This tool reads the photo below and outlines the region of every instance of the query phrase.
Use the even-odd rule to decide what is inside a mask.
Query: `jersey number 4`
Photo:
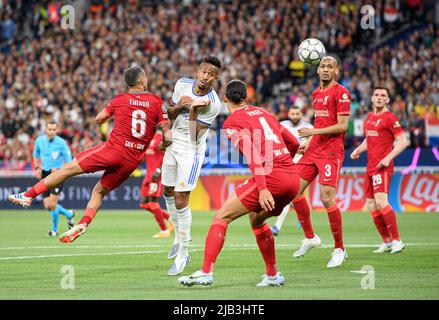
[[[141,110],[134,110],[132,114],[132,126],[131,130],[133,137],[137,138],[141,138],[145,134],[146,128],[146,118],[147,116],[145,112]]]
[[[266,140],[269,141],[273,141],[278,144],[280,143],[279,137],[273,132],[267,121],[264,117],[260,117],[259,120],[262,127],[264,131],[264,135]]]

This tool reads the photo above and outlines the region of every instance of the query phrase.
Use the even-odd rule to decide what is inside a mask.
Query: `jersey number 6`
[[[131,127],[132,135],[136,138],[140,138],[145,134],[146,128],[146,118],[147,116],[145,112],[141,110],[134,110],[132,114],[132,129]],[[138,128],[139,126],[139,130],[137,130]]]

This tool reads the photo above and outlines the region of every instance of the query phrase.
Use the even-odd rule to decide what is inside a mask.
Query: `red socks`
[[[84,223],[88,226],[94,218],[97,212],[92,208],[87,207],[85,210],[84,216],[81,219],[78,224],[80,224]]]
[[[168,229],[164,220],[168,220],[169,216],[167,212],[161,209],[159,203],[155,202],[150,202],[148,203],[140,204],[140,207],[144,209],[152,212],[161,230],[164,231]]]
[[[330,207],[325,209],[327,210],[328,216],[332,233],[334,238],[335,248],[340,248],[344,250],[342,234],[342,216],[337,204],[335,204]]]
[[[391,235],[388,229],[383,215],[381,211],[382,210],[375,210],[370,212],[372,216],[375,225],[377,229],[381,236],[384,243],[389,243],[391,240]]]
[[[311,222],[310,215],[310,209],[305,197],[303,196],[302,196],[292,201],[298,217],[299,222],[300,222],[305,234],[305,237],[309,239],[313,238],[314,234]]]
[[[37,197],[38,195],[48,190],[49,188],[45,185],[44,180],[42,180],[29,189],[26,193],[25,191],[24,196],[28,197],[33,198]]]
[[[277,271],[275,252],[274,238],[271,230],[267,223],[259,227],[253,228],[253,231],[256,237],[257,244],[265,262],[266,268],[266,273],[268,276],[272,276],[276,275]]]
[[[203,273],[208,273],[212,272],[217,257],[223,246],[228,225],[227,223],[221,220],[213,220],[207,235],[206,238],[204,254],[204,259],[202,269]]]
[[[400,240],[399,235],[398,227],[396,217],[396,215],[393,209],[390,205],[387,205],[386,207],[380,210],[382,214],[387,227],[387,230],[390,232],[392,240]]]

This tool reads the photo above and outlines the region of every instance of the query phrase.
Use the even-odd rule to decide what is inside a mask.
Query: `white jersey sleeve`
[[[179,101],[182,95],[183,87],[183,80],[186,78],[180,78],[176,83],[174,87],[174,89],[171,100],[174,105],[176,105]]]

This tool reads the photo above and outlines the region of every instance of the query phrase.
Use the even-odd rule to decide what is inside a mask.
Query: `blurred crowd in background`
[[[249,103],[267,108],[281,120],[286,118],[290,106],[296,105],[302,109],[306,120],[313,122],[311,92],[319,85],[315,67],[306,66],[297,59],[297,48],[301,41],[309,37],[316,37],[323,42],[328,53],[336,55],[341,60],[339,82],[350,90],[352,97],[350,126],[346,141],[347,147],[359,144],[363,138],[363,122],[370,107],[371,91],[375,85],[385,85],[391,92],[390,108],[398,117],[402,125],[410,136],[412,146],[426,146],[425,121],[427,116],[439,117],[439,31],[430,14],[434,11],[434,1],[410,0],[344,1],[257,1],[94,1],[82,11],[78,12],[74,30],[60,29],[60,4],[47,1],[0,1],[0,167],[21,170],[30,164],[33,140],[44,132],[45,120],[53,118],[60,124],[60,135],[69,142],[73,155],[108,138],[111,123],[98,127],[93,119],[116,93],[126,90],[122,72],[131,65],[139,64],[146,70],[149,81],[149,90],[161,96],[165,102],[169,101],[176,81],[181,77],[196,77],[196,69],[203,57],[215,54],[223,63],[224,67],[219,80],[214,87],[222,97],[225,85],[231,78],[240,78],[248,84]],[[359,9],[366,4],[372,5],[375,11],[374,29],[365,30],[360,27],[363,15]],[[227,114],[225,105],[214,128],[219,129]]]

